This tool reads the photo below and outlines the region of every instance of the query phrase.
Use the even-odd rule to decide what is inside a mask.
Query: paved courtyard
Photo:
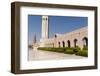
[[[51,60],[55,59],[53,60],[58,59],[78,59],[85,58],[87,57],[83,57],[74,55],[65,54],[63,53],[53,52],[40,50],[31,50],[33,49],[29,50],[29,59],[28,57],[29,61],[36,60]]]

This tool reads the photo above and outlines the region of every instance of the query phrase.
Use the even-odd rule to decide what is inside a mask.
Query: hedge
[[[46,47],[39,47],[38,50],[43,50],[48,51],[59,52],[63,52],[63,54],[66,48],[58,48]]]
[[[88,57],[88,51],[86,50],[81,50],[83,51],[78,51],[76,54],[76,55],[81,56]]]
[[[47,47],[39,47],[38,50],[50,51],[55,52],[59,52],[69,54],[74,54],[80,56],[88,57],[88,52],[87,47],[83,47],[81,51],[80,47],[76,46],[74,49],[74,47],[68,48],[70,47],[59,48]]]
[[[84,46],[82,50],[88,50],[88,46]]]
[[[68,54],[74,54],[74,48],[66,48],[66,49],[65,53]]]
[[[79,46],[77,46],[73,49],[74,53],[78,53],[76,52],[81,51],[81,48]]]

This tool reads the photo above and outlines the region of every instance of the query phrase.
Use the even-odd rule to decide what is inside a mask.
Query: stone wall
[[[46,40],[41,42],[44,44],[44,47],[72,47],[79,46],[81,48],[83,48],[83,45],[86,45],[86,40],[84,42],[84,39],[86,39],[88,40],[88,27],[85,27],[78,29],[74,31],[64,34],[60,35],[56,35],[58,36],[56,37],[45,39]],[[69,45],[70,45],[71,46],[69,46]]]

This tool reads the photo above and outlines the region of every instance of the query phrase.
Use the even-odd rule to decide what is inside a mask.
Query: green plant
[[[88,46],[85,46],[81,49],[84,50],[88,50]]]
[[[38,50],[50,51],[57,52],[63,52],[63,54],[66,48],[60,48],[48,47],[39,47]]]
[[[74,53],[78,53],[76,52],[81,51],[81,48],[79,46],[77,46],[73,48]]]
[[[83,51],[78,51],[76,54],[76,55],[81,56],[88,57],[88,51],[86,50],[81,50]]]
[[[38,50],[50,51],[55,52],[59,52],[69,54],[75,54],[79,56],[82,56],[87,57],[88,55],[88,50],[86,50],[86,48],[81,50],[80,47],[76,46],[75,48],[73,47],[69,47],[71,48],[67,47],[58,48],[50,47],[39,47]]]
[[[67,47],[65,51],[65,53],[70,54],[74,54],[73,48],[71,48]]]

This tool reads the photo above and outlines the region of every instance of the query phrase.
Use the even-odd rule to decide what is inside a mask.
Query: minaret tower
[[[48,37],[48,16],[42,16],[42,39],[47,39]]]
[[[49,19],[48,21],[48,16],[42,16],[42,29],[41,34],[42,32],[40,42],[40,47],[45,47],[45,42],[47,38],[48,40],[48,30],[49,32],[48,27],[48,23]]]

